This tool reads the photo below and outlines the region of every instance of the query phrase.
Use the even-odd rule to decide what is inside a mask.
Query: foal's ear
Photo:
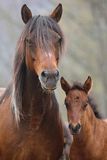
[[[62,4],[59,4],[54,10],[51,14],[50,17],[52,18],[57,22],[59,22],[61,18],[63,10],[62,8]]]
[[[68,93],[71,88],[71,87],[66,80],[65,80],[62,76],[60,81],[62,89],[64,90],[66,94]]]
[[[24,4],[21,9],[21,14],[23,22],[26,24],[29,20],[30,19],[32,18],[32,13],[30,9],[28,8],[26,4]]]
[[[89,75],[83,86],[86,93],[88,94],[92,86],[92,80],[90,76]]]

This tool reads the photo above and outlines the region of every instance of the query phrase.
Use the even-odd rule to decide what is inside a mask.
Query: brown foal
[[[70,159],[73,160],[107,160],[107,120],[105,120],[101,119],[101,118],[90,98],[89,95],[90,90],[92,85],[92,80],[90,76],[89,76],[83,85],[78,83],[75,83],[75,84],[71,86],[64,78],[61,78],[61,84],[62,88],[66,94],[65,103],[67,110],[67,114],[68,118],[69,126],[70,131],[73,136],[73,142],[70,151]]]

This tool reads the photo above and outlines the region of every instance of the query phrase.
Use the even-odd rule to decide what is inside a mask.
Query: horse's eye
[[[59,61],[59,57],[57,57],[56,59],[57,63]]]
[[[79,99],[79,96],[77,96],[76,99]]]
[[[77,96],[74,98],[76,103],[77,102],[79,101],[79,96]]]
[[[34,44],[30,38],[26,38],[25,40],[27,45],[30,47],[32,47]]]
[[[58,43],[61,43],[62,42],[62,38],[59,34],[58,36]]]
[[[87,108],[88,102],[86,102],[83,107],[85,110],[86,106]]]
[[[25,38],[26,43],[31,43],[31,39],[27,37],[26,40]]]
[[[65,105],[67,109],[69,107],[69,103],[65,100]]]
[[[33,54],[32,59],[33,62],[37,61],[37,59]]]
[[[35,62],[35,58],[32,58],[32,61]]]

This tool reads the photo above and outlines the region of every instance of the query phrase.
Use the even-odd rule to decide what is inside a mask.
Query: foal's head
[[[88,105],[88,94],[91,88],[92,84],[91,76],[90,78],[89,76],[83,85],[79,84],[75,84],[72,86],[69,85],[67,81],[63,78],[61,78],[61,84],[62,88],[65,92],[66,93],[65,104],[67,109],[67,113],[69,125],[70,130],[72,134],[76,134],[80,132],[81,126],[81,120],[84,113],[85,112]]]
[[[57,82],[59,78],[58,64],[60,56],[62,52],[63,45],[64,39],[62,32],[58,24],[59,20],[60,21],[62,14],[62,6],[60,3],[53,12],[48,16],[39,16],[41,15],[36,16],[32,16],[32,14],[29,8],[25,5],[24,4],[21,10],[22,19],[26,25],[24,30],[22,39],[20,40],[24,41],[25,47],[25,57],[26,65],[30,70],[34,72],[36,76],[38,76],[39,82],[40,80],[41,86],[42,88],[48,91],[51,91],[55,89],[56,87]]]

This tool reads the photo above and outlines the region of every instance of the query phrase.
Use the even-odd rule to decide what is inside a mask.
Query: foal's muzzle
[[[80,132],[81,128],[81,124],[79,122],[78,124],[74,126],[71,124],[69,124],[69,128],[72,135],[78,134]]]
[[[46,70],[42,72],[40,78],[40,80],[42,88],[48,91],[51,91],[56,89],[57,82],[59,79],[59,71],[58,70],[52,71],[51,71]]]

